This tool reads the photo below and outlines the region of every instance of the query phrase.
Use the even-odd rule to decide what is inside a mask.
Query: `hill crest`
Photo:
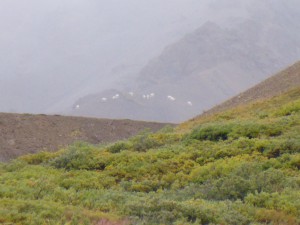
[[[213,114],[245,104],[259,100],[276,96],[288,91],[299,86],[300,86],[300,60],[294,64],[271,77],[265,80],[251,88],[218,105],[214,107],[202,114],[203,115]]]
[[[128,138],[141,132],[146,129],[153,131],[156,131],[167,125],[162,123],[149,122],[125,120],[116,120],[76,117],[56,116],[42,115],[18,114],[0,113],[0,161],[7,161],[21,155],[43,151],[56,151],[74,142],[81,141],[88,142],[92,144],[100,144]]]

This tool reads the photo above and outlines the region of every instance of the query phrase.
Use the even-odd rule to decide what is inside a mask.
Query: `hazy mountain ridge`
[[[24,2],[16,0],[0,1],[0,53],[0,111],[39,113],[60,112],[71,106],[74,101],[84,95],[109,88],[117,87],[120,80],[129,75],[137,73],[148,60],[159,53],[164,46],[176,40],[202,23],[202,15],[199,11],[203,10],[202,4],[196,0],[187,0],[183,2],[179,0],[168,0],[164,1],[154,0],[149,1],[143,0],[106,1],[102,0],[47,0],[43,1],[31,0]],[[121,68],[117,73],[114,68]]]
[[[299,1],[268,0],[264,1],[252,0],[239,1],[235,0],[207,0],[203,1],[191,0],[168,0],[164,1],[154,0],[99,1],[93,0],[87,2],[83,0],[47,0],[42,3],[36,0],[30,0],[21,3],[16,0],[0,2],[0,31],[0,111],[17,112],[88,115],[100,117],[123,118],[164,121],[183,121],[244,90],[299,59],[300,50],[299,45]],[[128,111],[127,97],[120,105],[121,98],[116,106],[112,101],[105,110],[102,105],[95,105],[96,100],[88,100],[91,94],[97,98],[110,98],[117,92],[126,96],[130,91],[140,97],[130,99],[131,104]],[[142,96],[155,92],[156,96],[150,103],[143,101]],[[118,90],[113,94],[105,96],[106,89]],[[170,102],[168,96],[173,96],[177,100]],[[79,101],[81,110],[74,110]],[[199,29],[183,38],[186,33],[191,32],[199,27]],[[205,21],[213,21],[204,26]],[[162,115],[157,114],[159,109]]]
[[[157,97],[150,102],[145,100],[143,105],[134,101],[129,103],[126,99],[119,99],[118,103],[111,101],[105,105],[88,104],[90,96],[86,96],[76,103],[82,105],[81,109],[71,112],[77,115],[90,115],[117,118],[133,118],[137,115],[138,119],[176,122],[185,120],[198,114],[258,83],[278,71],[300,59],[300,28],[297,22],[300,18],[299,10],[300,4],[295,2],[284,3],[280,1],[268,1],[254,5],[248,4],[246,8],[250,18],[238,19],[233,26],[222,26],[214,22],[208,22],[192,33],[187,35],[178,42],[166,47],[160,56],[152,60],[140,71],[136,80],[125,83],[124,88],[117,91],[124,94],[133,92],[140,97],[148,93],[155,93]],[[172,96],[177,100],[170,102],[166,96]],[[95,96],[99,98],[105,94],[101,93]],[[104,107],[113,109],[108,113]],[[186,103],[191,101],[192,107]],[[128,111],[127,104],[131,105]]]

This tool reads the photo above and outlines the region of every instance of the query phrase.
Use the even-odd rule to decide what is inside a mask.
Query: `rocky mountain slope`
[[[300,62],[298,62],[293,65],[273,76],[267,79],[255,86],[245,91],[215,107],[205,112],[203,115],[213,114],[219,112],[245,104],[255,101],[275,96],[285,92],[289,90],[300,86]]]
[[[176,43],[167,47],[158,57],[153,59],[140,71],[136,80],[128,81],[119,89],[86,96],[78,100],[74,105],[73,109],[68,112],[77,115],[89,115],[114,118],[134,118],[148,120],[175,122],[183,121],[196,115],[247,89],[296,61],[300,59],[300,27],[298,23],[300,19],[300,4],[293,1],[286,3],[279,1],[267,1],[257,4],[249,5],[245,8],[250,15],[245,19],[238,19],[229,26],[219,25],[222,23],[208,22]],[[119,99],[112,99],[115,94],[119,95]],[[102,97],[108,100],[101,103]],[[74,108],[77,104],[81,108]],[[149,97],[153,93],[155,97]],[[129,95],[134,92],[134,96]]]
[[[0,113],[0,161],[6,161],[21,155],[43,151],[57,151],[58,149],[77,141],[83,141],[96,144],[106,143],[127,138],[140,132],[146,129],[153,131],[157,131],[166,125],[166,124],[144,122],[125,120],[113,120],[73,117],[39,115],[19,114],[12,114]]]

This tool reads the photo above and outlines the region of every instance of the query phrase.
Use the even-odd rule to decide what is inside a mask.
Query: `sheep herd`
[[[119,93],[116,93],[116,94],[110,97],[102,97],[100,101],[103,102],[107,102],[110,100],[108,99],[116,100],[120,98],[121,97]],[[150,93],[148,94],[144,94],[140,95],[141,99],[146,100],[150,100],[156,97],[156,94],[154,93]],[[171,95],[167,95],[166,98],[166,100],[173,102],[177,101],[175,97]],[[135,95],[135,93],[131,91],[127,93],[128,97],[134,97]],[[189,106],[193,106],[193,103],[190,101],[186,101],[186,104]],[[78,103],[75,107],[75,109],[80,109],[80,105]]]

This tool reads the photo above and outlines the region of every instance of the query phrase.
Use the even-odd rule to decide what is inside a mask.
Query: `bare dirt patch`
[[[156,131],[167,125],[162,123],[148,122],[125,120],[115,120],[75,117],[41,115],[18,114],[0,113],[0,161],[7,161],[21,155],[33,153],[44,150],[49,151],[56,151],[63,147],[78,141],[84,141],[94,144],[107,143],[127,138],[136,134],[146,129],[150,129],[152,131]]]

